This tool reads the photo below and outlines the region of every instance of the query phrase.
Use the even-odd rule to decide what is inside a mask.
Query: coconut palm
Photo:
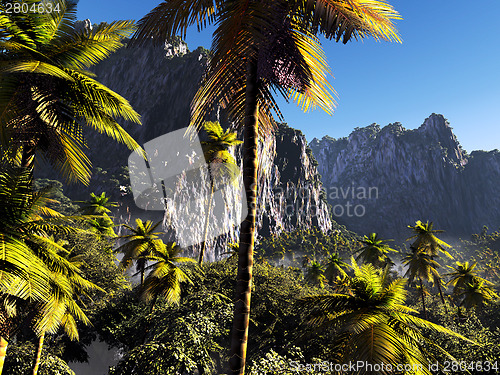
[[[179,33],[185,34],[187,27],[195,23],[200,30],[208,24],[218,25],[213,35],[212,55],[206,76],[192,102],[192,126],[198,128],[218,104],[226,110],[229,117],[243,132],[243,179],[247,200],[248,214],[241,226],[239,242],[240,246],[230,360],[230,366],[232,374],[244,374],[251,294],[256,210],[258,158],[258,136],[269,136],[274,129],[273,111],[282,117],[272,94],[274,90],[295,101],[305,110],[318,106],[332,114],[335,103],[333,89],[326,79],[329,70],[317,34],[346,43],[353,37],[358,38],[373,36],[377,39],[400,40],[391,20],[401,18],[385,1],[366,0],[300,1],[228,1],[220,0],[205,2],[173,0],[162,2],[140,21],[132,42],[146,43],[152,40],[161,43]]]
[[[354,252],[359,254],[355,260],[363,259],[364,263],[371,263],[374,267],[383,268],[393,263],[387,254],[390,252],[397,252],[397,250],[391,248],[386,242],[393,241],[391,240],[384,240],[379,238],[377,233],[370,233],[369,237],[365,235],[361,241],[364,246]]]
[[[414,241],[411,246],[411,247],[424,250],[428,255],[433,256],[437,256],[441,253],[445,254],[448,258],[453,259],[453,258],[444,248],[451,248],[451,245],[450,245],[436,237],[435,234],[444,232],[443,230],[439,230],[433,229],[433,223],[428,221],[424,223],[420,221],[416,221],[415,226],[408,226],[414,233],[411,237],[407,238],[407,241],[414,239]]]
[[[479,282],[483,282],[488,283],[487,281],[479,276],[475,270],[477,263],[475,262],[471,264],[467,262],[462,263],[457,261],[455,267],[447,266],[454,271],[443,276],[449,276],[452,278],[446,284],[454,287],[453,292],[454,295],[460,295],[464,290],[468,284],[478,284]]]
[[[67,265],[54,255],[54,248],[62,248],[50,238],[50,233],[59,234],[84,231],[74,228],[70,224],[84,219],[80,216],[64,216],[46,205],[58,202],[49,198],[47,189],[36,193],[32,189],[32,179],[31,172],[24,168],[5,171],[0,173],[0,244],[3,249],[2,253],[3,261],[0,267],[0,284],[2,305],[7,306],[0,311],[0,372],[1,374],[5,355],[5,351],[11,334],[18,324],[14,313],[20,305],[22,307],[48,304],[51,299],[53,275],[52,270],[69,271]],[[43,320],[39,325],[40,329],[45,329],[45,324]]]
[[[478,308],[486,304],[490,303],[493,299],[498,298],[498,295],[487,285],[485,280],[473,279],[472,281],[467,283],[463,288],[459,296],[463,298],[461,302],[460,301],[460,306],[464,306],[466,308]]]
[[[428,254],[424,251],[411,247],[411,253],[407,254],[403,259],[403,264],[409,266],[404,276],[407,277],[410,283],[417,279],[419,283],[422,301],[422,305],[425,318],[427,319],[427,312],[425,302],[424,288],[423,281],[435,281],[440,284],[440,278],[437,277],[437,269],[440,265]]]
[[[154,308],[154,303],[159,296],[163,296],[168,303],[175,304],[179,304],[181,293],[181,284],[186,283],[193,284],[188,275],[176,264],[181,263],[197,263],[193,258],[178,256],[182,249],[175,243],[169,243],[159,249],[155,249],[147,259],[155,263],[145,268],[151,272],[148,273],[142,289],[142,296],[146,302],[153,301],[152,305]]]
[[[203,128],[206,132],[208,136],[208,141],[203,141],[202,145],[205,159],[209,166],[211,191],[208,204],[204,234],[199,256],[199,264],[203,263],[209,225],[209,220],[211,209],[214,191],[219,184],[223,185],[225,181],[235,181],[239,173],[239,169],[230,151],[235,146],[242,143],[237,137],[237,133],[230,130],[223,130],[219,122],[210,122],[208,121],[203,124]]]
[[[83,297],[89,297],[89,292],[98,290],[105,293],[104,290],[86,279],[83,275],[80,269],[82,263],[79,256],[70,257],[70,252],[63,247],[61,241],[55,241],[50,236],[47,240],[52,241],[53,250],[48,253],[46,264],[51,272],[50,279],[50,287],[51,289],[48,300],[42,303],[39,303],[33,307],[39,311],[35,320],[34,329],[39,338],[33,371],[33,375],[37,375],[46,334],[54,334],[62,327],[71,340],[78,340],[78,332],[76,319],[87,325],[91,323],[77,302]]]
[[[77,201],[82,204],[79,210],[83,215],[92,215],[95,217],[90,217],[87,221],[87,230],[92,233],[98,234],[100,236],[111,238],[115,238],[116,234],[114,230],[115,225],[112,219],[108,215],[111,211],[110,209],[118,206],[117,202],[110,202],[104,191],[100,195],[96,195],[93,191],[90,195],[90,199],[86,201]]]
[[[413,364],[422,365],[422,374],[431,374],[429,367],[429,358],[433,357],[425,350],[428,343],[443,351],[423,335],[422,330],[430,330],[467,340],[458,334],[446,328],[415,316],[416,311],[405,306],[406,294],[405,286],[406,280],[401,278],[390,282],[388,268],[384,272],[370,264],[364,264],[360,269],[353,260],[354,277],[350,281],[350,293],[312,296],[299,299],[299,306],[305,308],[309,326],[318,329],[329,327],[335,329],[335,340],[332,344],[333,349],[340,353],[340,363],[346,363],[360,361],[374,365],[382,363],[394,366],[398,364]],[[393,373],[386,368],[376,372],[382,374]],[[366,369],[358,369],[360,374],[371,372]]]
[[[152,254],[147,259],[156,263],[147,267],[150,271],[144,282],[141,295],[142,299],[151,304],[151,314],[153,313],[158,297],[163,296],[168,304],[178,304],[181,296],[181,283],[193,284],[191,278],[176,264],[189,262],[196,263],[195,259],[184,257],[180,257],[179,254],[182,249],[174,243],[169,243],[157,250],[155,249]],[[143,342],[146,342],[148,335],[151,316],[148,319],[148,327],[145,333]]]
[[[46,301],[50,291],[49,282],[50,272],[29,243],[34,233],[39,232],[35,229],[43,230],[44,226],[37,226],[42,222],[40,214],[52,212],[45,205],[45,196],[40,193],[34,193],[31,189],[32,180],[29,172],[21,170],[10,170],[0,172],[0,246],[1,250],[0,271],[0,329],[0,374],[2,373],[7,347],[12,335],[18,327],[17,310],[28,301]],[[46,226],[52,224],[45,221]]]
[[[314,260],[313,260],[309,266],[307,268],[306,277],[305,275],[305,280],[313,284],[314,285],[318,285],[322,288],[324,288],[324,282],[326,278],[324,274],[324,266],[322,265],[318,262]]]
[[[327,255],[326,259],[324,260],[325,270],[324,274],[328,281],[333,282],[336,277],[338,277],[342,279],[346,277],[347,275],[344,269],[350,268],[349,264],[345,263],[337,253],[332,253]]]
[[[94,233],[102,237],[115,238],[116,234],[114,230],[115,225],[112,219],[105,213],[101,216],[87,219],[87,230],[92,233]]]
[[[23,299],[28,298],[42,300],[47,296],[48,288],[48,270],[25,240],[29,239],[30,230],[43,220],[39,215],[43,213],[49,214],[53,211],[46,207],[47,199],[42,193],[36,193],[31,190],[31,177],[27,171],[19,170],[7,170],[0,173],[0,245],[1,249],[0,268],[0,292]],[[43,221],[44,224],[50,226],[50,222]]]
[[[445,254],[450,259],[454,259],[445,249],[452,246],[436,237],[435,233],[441,233],[445,231],[433,229],[433,223],[428,221],[424,223],[420,221],[416,221],[415,226],[407,226],[415,233],[406,241],[414,240],[410,247],[413,249],[417,249],[424,252],[434,259],[440,255],[440,253]],[[429,269],[432,274],[432,280],[437,287],[438,287],[439,295],[445,309],[446,313],[448,312],[446,303],[443,295],[442,286],[443,282],[439,273],[437,270],[440,266],[436,261],[430,269]]]
[[[0,145],[2,158],[33,169],[35,152],[40,150],[48,160],[59,168],[69,181],[80,181],[88,184],[90,177],[90,162],[83,151],[86,145],[82,130],[85,126],[107,135],[133,149],[139,149],[138,145],[116,121],[118,117],[140,124],[140,116],[133,110],[128,101],[94,79],[94,74],[86,70],[107,57],[122,46],[121,40],[134,30],[134,21],[118,21],[97,26],[91,30],[75,28],[76,14],[76,2],[53,0],[51,4],[57,11],[40,13],[34,12],[6,12],[6,2],[0,3],[0,50],[0,80],[2,84],[0,95]],[[28,7],[40,5],[39,0],[25,0]]]
[[[110,208],[118,207],[117,202],[110,202],[108,197],[107,197],[105,192],[102,192],[100,196],[97,196],[93,191],[90,195],[90,199],[86,201],[80,201],[77,203],[83,203],[80,209],[80,212],[85,215],[101,215],[106,214],[111,212]]]
[[[155,224],[148,220],[149,221],[144,222],[139,218],[135,220],[136,224],[135,228],[126,224],[122,225],[132,233],[117,237],[117,238],[127,240],[124,244],[115,249],[115,253],[122,253],[123,257],[120,262],[120,267],[125,270],[128,270],[134,261],[136,265],[136,270],[141,276],[141,285],[143,285],[145,269],[150,255],[151,255],[156,251],[161,251],[166,246],[158,236],[162,232],[154,232],[157,227],[161,224],[161,221]]]

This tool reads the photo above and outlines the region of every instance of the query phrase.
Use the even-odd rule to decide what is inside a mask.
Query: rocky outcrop
[[[144,46],[131,48],[125,47],[120,49],[91,70],[97,75],[97,80],[121,95],[127,99],[141,116],[142,126],[125,121],[119,121],[123,128],[141,145],[150,140],[172,131],[188,126],[190,119],[190,103],[199,86],[200,81],[207,63],[207,51],[201,47],[185,55],[167,59],[164,45],[155,46],[151,43]],[[91,132],[87,132],[86,137],[91,148],[90,155],[92,163],[107,170],[125,165],[130,152],[126,147],[111,140],[106,136]]]
[[[190,117],[190,103],[198,87],[207,63],[207,52],[201,47],[183,56],[165,57],[164,46],[154,46],[150,44],[139,48],[122,48],[92,69],[100,82],[129,100],[133,107],[142,117],[142,126],[126,122],[119,122],[141,145],[148,141],[188,125]],[[262,145],[267,155],[261,162],[258,224],[259,234],[264,235],[302,227],[318,226],[326,232],[333,227],[326,202],[322,194],[322,185],[316,167],[316,163],[302,133],[282,124],[278,129],[275,137],[268,137]],[[129,221],[136,217],[158,221],[162,219],[162,213],[140,210],[133,202],[128,179],[127,162],[131,151],[105,136],[87,131],[86,137],[89,148],[88,154],[94,166],[94,172],[89,188],[76,185],[65,186],[65,194],[73,199],[86,200],[91,192],[100,193],[105,190],[113,199],[119,201],[118,221]],[[233,228],[226,240],[235,239],[238,228]],[[209,195],[210,185],[206,183],[205,191],[199,190],[200,195]],[[42,177],[50,177],[43,173],[38,174]]]
[[[335,220],[360,233],[377,232],[386,237],[404,238],[409,233],[407,226],[418,220],[432,220],[436,227],[445,230],[448,235],[469,235],[480,230],[485,225],[496,228],[500,225],[500,171],[500,154],[497,150],[489,152],[475,151],[469,156],[461,147],[448,122],[442,115],[433,114],[416,130],[407,130],[399,123],[390,124],[381,129],[378,125],[374,124],[364,128],[357,128],[346,138],[336,139],[329,137],[312,140],[310,146],[318,162],[318,167]]]
[[[326,233],[333,228],[329,211],[325,197],[322,193],[323,187],[317,168],[317,163],[308,145],[305,137],[301,131],[292,128],[285,124],[281,124],[278,128],[274,137],[270,137],[267,154],[272,156],[261,167],[263,177],[260,182],[262,194],[259,198],[259,212],[258,219],[261,236],[273,233],[279,234],[282,230],[289,231],[299,227],[306,228],[316,226]]]

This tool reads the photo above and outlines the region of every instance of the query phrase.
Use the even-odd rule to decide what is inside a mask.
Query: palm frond
[[[221,1],[207,0],[197,0],[193,1],[175,0],[162,2],[138,22],[138,28],[131,40],[132,45],[141,45],[148,41],[152,40],[157,43],[163,43],[167,38],[171,38],[178,34],[185,36],[188,27],[196,23],[199,31],[208,24],[214,23],[218,5]]]
[[[335,38],[338,42],[342,37],[343,43],[347,43],[352,37],[357,38],[363,38],[367,36],[371,36],[377,39],[400,42],[401,40],[392,21],[402,19],[400,15],[386,1],[362,0],[345,1],[337,0],[307,0],[306,14],[300,14],[311,21],[311,29],[316,34],[320,32],[330,39]]]
[[[5,73],[24,73],[43,74],[62,79],[73,81],[73,78],[62,69],[56,66],[40,61],[32,61],[22,61],[6,62],[0,63],[0,74]]]

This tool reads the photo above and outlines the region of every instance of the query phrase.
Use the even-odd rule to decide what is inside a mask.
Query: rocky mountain
[[[477,151],[467,154],[461,147],[447,121],[440,115],[432,114],[419,129],[407,130],[398,122],[381,128],[374,124],[364,128],[356,128],[347,138],[335,139],[328,137],[313,140],[308,147],[305,138],[301,132],[282,125],[274,137],[268,138],[262,146],[269,156],[262,161],[259,202],[259,232],[264,235],[303,226],[318,226],[327,232],[334,224],[330,217],[360,233],[375,231],[386,237],[405,238],[408,232],[407,226],[419,219],[435,221],[436,227],[446,230],[448,234],[466,236],[479,231],[484,224],[496,229],[500,224],[500,214],[497,209],[500,198],[500,156],[498,151]],[[148,44],[142,47],[120,49],[93,69],[99,81],[128,99],[142,117],[143,126],[121,121],[122,126],[141,144],[188,125],[190,102],[198,87],[207,63],[207,51],[201,47],[182,56],[168,56],[164,46]],[[94,174],[90,186],[72,185],[65,187],[65,194],[74,199],[86,199],[90,192],[106,192],[120,202],[119,218],[124,222],[136,216],[146,219],[161,219],[161,213],[141,210],[133,202],[128,180],[127,162],[130,150],[102,135],[87,131],[88,154],[94,166]],[[61,177],[39,170],[37,175],[41,177]],[[324,201],[331,203],[331,212]]]
[[[190,102],[196,91],[207,63],[207,51],[201,47],[182,56],[167,57],[164,47],[150,44],[143,47],[122,48],[94,68],[97,80],[129,100],[142,119],[142,126],[123,121],[119,122],[141,145],[155,138],[189,125]],[[324,232],[333,228],[326,202],[322,195],[322,185],[313,156],[302,133],[285,125],[280,125],[275,137],[268,137],[262,145],[265,155],[261,163],[258,226],[261,236],[301,227],[319,226]],[[131,151],[107,137],[93,132],[85,134],[89,147],[88,154],[93,164],[94,171],[90,186],[75,185],[65,186],[64,194],[76,200],[86,200],[91,192],[99,193],[105,191],[121,204],[116,214],[120,221],[129,221],[136,217],[160,221],[164,213],[139,209],[134,203],[129,185],[127,165]],[[37,176],[42,177],[59,177],[39,170]],[[208,184],[198,193],[208,195],[211,188]],[[237,227],[228,236],[235,239]],[[195,231],[203,228],[189,228]]]
[[[409,233],[407,226],[414,224],[415,220],[433,221],[436,228],[443,229],[449,236],[466,236],[479,231],[484,225],[497,229],[500,225],[500,152],[496,150],[488,152],[476,150],[469,155],[462,149],[448,122],[442,115],[433,114],[416,130],[407,130],[399,123],[390,124],[382,128],[375,124],[362,128],[357,128],[346,138],[336,139],[329,137],[312,140],[310,146],[317,161],[328,201],[332,206],[333,219],[359,233],[377,232],[386,237],[406,238]]]
[[[141,145],[150,140],[172,131],[188,126],[190,117],[190,102],[196,92],[207,63],[207,51],[201,47],[183,56],[167,57],[165,47],[150,43],[144,46],[131,48],[123,47],[91,70],[97,75],[96,79],[100,82],[127,99],[141,116],[142,126],[125,121],[119,121],[122,126]],[[91,148],[90,157],[93,164],[108,170],[118,166],[125,165],[130,152],[126,147],[111,140],[107,137],[94,132],[87,132],[86,137]]]

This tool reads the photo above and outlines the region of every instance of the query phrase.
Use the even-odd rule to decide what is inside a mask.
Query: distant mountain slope
[[[364,128],[356,128],[347,138],[335,139],[328,137],[312,140],[310,146],[318,162],[318,167],[329,201],[332,205],[335,220],[360,233],[375,231],[386,237],[404,237],[409,233],[406,225],[413,224],[417,219],[434,221],[437,228],[446,230],[448,235],[465,236],[478,232],[485,225],[495,229],[500,226],[500,152],[496,150],[488,152],[475,151],[468,155],[461,147],[448,122],[442,115],[433,114],[416,130],[405,130],[399,122],[381,128],[374,124]]]
[[[156,46],[151,43],[141,47],[127,48],[121,48],[104,61],[92,68],[97,80],[129,100],[133,107],[141,116],[142,126],[123,121],[119,122],[133,137],[140,144],[172,131],[188,126],[190,119],[190,102],[199,87],[199,83],[207,63],[207,51],[200,47],[196,50],[183,56],[167,58],[164,46]],[[115,142],[104,136],[92,132],[86,134],[90,148],[91,159],[94,164],[106,169],[121,165],[126,161],[130,152],[126,147]]]
[[[142,116],[142,126],[122,121],[118,122],[141,144],[175,130],[188,126],[190,117],[190,103],[198,87],[207,63],[207,52],[201,47],[183,56],[165,58],[165,49],[150,44],[140,48],[121,48],[93,69],[98,81],[125,97]],[[260,206],[258,218],[259,234],[264,235],[284,230],[317,226],[326,232],[333,227],[326,202],[321,194],[322,186],[312,154],[302,133],[285,125],[280,125],[275,137],[268,137],[265,142],[270,156],[262,168],[261,192],[259,196]],[[65,195],[80,200],[87,199],[90,192],[100,193],[105,190],[113,199],[120,201],[121,207],[117,215],[123,220],[136,217],[155,220],[161,219],[161,212],[147,212],[136,207],[131,197],[126,168],[130,150],[107,137],[93,132],[87,132],[88,154],[94,166],[94,173],[89,187],[78,185],[65,186]],[[57,177],[45,169],[37,171],[37,177]],[[207,195],[211,191],[207,185]]]

